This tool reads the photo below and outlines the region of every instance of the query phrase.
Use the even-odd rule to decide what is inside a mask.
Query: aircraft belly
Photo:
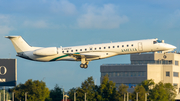
[[[64,54],[57,54],[59,55],[47,56],[41,56],[31,55],[30,58],[37,61],[49,62],[50,61],[58,61],[62,60],[71,61],[75,61],[76,59]]]

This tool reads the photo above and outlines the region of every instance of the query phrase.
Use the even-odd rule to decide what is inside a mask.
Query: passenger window
[[[119,48],[119,45],[116,47]]]
[[[121,46],[124,47],[124,45]]]
[[[70,51],[73,52],[73,50]]]

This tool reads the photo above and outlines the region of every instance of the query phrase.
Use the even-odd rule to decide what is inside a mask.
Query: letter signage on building
[[[17,60],[15,59],[0,59],[0,86],[16,86],[17,76]]]

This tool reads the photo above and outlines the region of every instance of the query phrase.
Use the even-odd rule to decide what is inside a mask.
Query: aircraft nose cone
[[[169,44],[168,48],[174,49],[178,48],[176,46],[170,45]]]
[[[164,48],[168,50],[172,50],[172,51],[178,47],[168,44],[166,44],[165,43]]]

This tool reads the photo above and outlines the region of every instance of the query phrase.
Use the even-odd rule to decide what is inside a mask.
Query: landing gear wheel
[[[89,66],[86,64],[80,64],[81,69],[82,68],[86,68],[85,69]]]
[[[84,68],[84,64],[80,64],[80,67],[83,68]]]
[[[88,66],[87,64],[84,64],[84,65],[85,70]]]

